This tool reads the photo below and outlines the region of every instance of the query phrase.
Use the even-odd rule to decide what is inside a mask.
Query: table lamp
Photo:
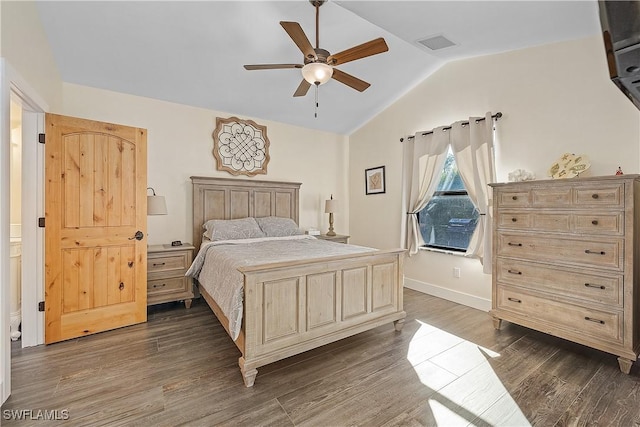
[[[333,198],[332,194],[330,199],[325,201],[325,213],[329,213],[329,229],[327,233],[325,234],[328,236],[336,236],[333,226],[334,219],[333,218],[333,213],[337,211],[337,201],[333,199]]]

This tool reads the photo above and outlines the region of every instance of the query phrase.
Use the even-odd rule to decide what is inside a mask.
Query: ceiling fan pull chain
[[[314,117],[317,118],[318,116],[318,106],[319,108],[318,95],[319,85],[316,84],[315,87],[315,112]]]

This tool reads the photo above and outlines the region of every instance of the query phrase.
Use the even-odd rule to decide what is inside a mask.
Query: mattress
[[[229,331],[234,342],[238,337],[242,326],[243,308],[243,292],[244,276],[238,269],[239,267],[259,265],[280,262],[328,257],[354,254],[375,251],[373,248],[337,243],[323,240],[307,235],[298,235],[294,236],[214,241],[204,241],[186,276],[195,277],[219,306],[229,321]]]

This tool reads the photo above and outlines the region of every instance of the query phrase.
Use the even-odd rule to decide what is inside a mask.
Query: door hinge
[[[44,133],[39,133],[38,136],[38,142],[42,144],[45,144],[46,137]]]
[[[38,304],[38,311],[40,312],[44,312],[45,310],[45,301],[40,301]]]
[[[38,227],[43,228],[45,227],[45,218],[43,217],[39,217],[38,220]]]

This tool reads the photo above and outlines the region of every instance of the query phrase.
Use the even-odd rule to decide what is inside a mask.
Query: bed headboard
[[[251,180],[228,178],[200,177],[191,177],[193,188],[193,243],[196,248],[200,247],[202,239],[203,225],[209,219],[236,219],[248,217],[257,217],[274,216],[290,218],[299,224],[299,189],[302,183]]]

